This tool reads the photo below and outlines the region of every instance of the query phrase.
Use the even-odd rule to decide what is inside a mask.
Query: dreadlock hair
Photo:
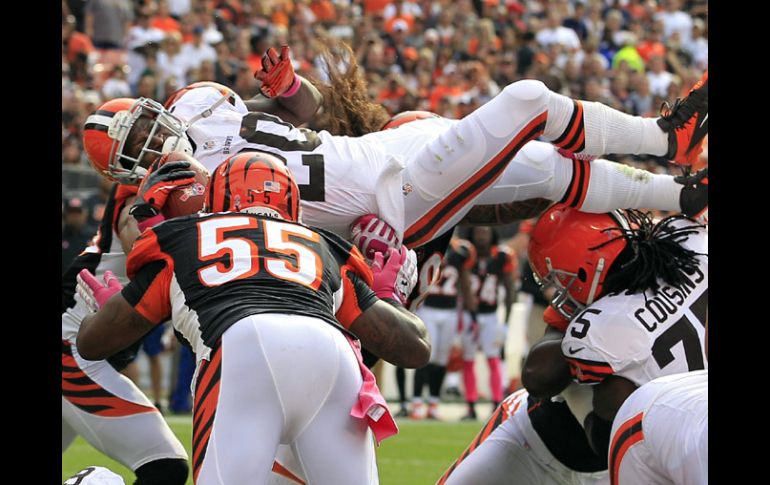
[[[313,125],[316,130],[325,129],[334,135],[359,136],[378,131],[388,122],[390,116],[384,107],[370,100],[366,83],[352,49],[342,41],[326,36],[318,42],[319,54],[327,67],[329,83],[324,82],[317,78],[309,76],[310,82],[321,92],[323,99],[321,112]],[[341,65],[347,66],[343,71]]]
[[[618,294],[624,291],[628,294],[635,294],[649,289],[656,291],[659,287],[658,279],[663,280],[667,285],[680,286],[689,280],[688,276],[694,273],[698,265],[697,255],[709,256],[686,248],[681,245],[689,236],[698,233],[697,229],[707,226],[698,223],[689,217],[679,214],[664,218],[656,224],[651,218],[651,214],[635,210],[627,210],[624,215],[633,228],[627,229],[621,227],[604,229],[603,231],[618,231],[622,234],[588,250],[598,249],[620,238],[625,238],[628,243],[610,267],[603,285],[606,294]],[[672,223],[681,220],[692,221],[691,225],[676,227]]]

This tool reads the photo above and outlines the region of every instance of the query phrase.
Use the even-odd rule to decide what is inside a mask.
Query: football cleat
[[[702,143],[705,136],[708,132],[708,70],[684,99],[677,99],[671,108],[666,102],[661,110],[661,117],[656,121],[660,128],[668,134],[669,148],[665,156],[676,163],[683,165],[691,165],[697,161],[698,156],[702,150]]]
[[[684,186],[680,194],[680,205],[682,213],[704,224],[708,224],[708,167],[707,167],[695,173],[674,177],[674,181]]]

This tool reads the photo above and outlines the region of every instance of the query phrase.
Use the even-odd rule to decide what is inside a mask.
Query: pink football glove
[[[279,56],[275,49],[271,47],[266,52],[262,58],[262,68],[254,73],[254,77],[262,82],[260,89],[263,95],[269,98],[280,96],[288,97],[296,93],[301,84],[300,78],[296,76],[294,69],[291,63],[289,52],[289,46],[283,45]]]
[[[409,250],[402,245],[400,250],[393,248],[387,249],[387,262],[382,252],[377,252],[374,256],[374,260],[372,264],[373,280],[372,289],[379,298],[390,298],[405,304],[417,281],[417,271],[416,254],[413,250]]]
[[[98,281],[92,273],[86,269],[80,271],[77,277],[77,292],[84,300],[90,311],[95,312],[101,308],[112,295],[122,290],[123,287],[114,274],[110,271],[105,271],[103,278],[104,284]]]
[[[351,241],[359,248],[366,259],[370,263],[374,260],[375,253],[387,253],[389,248],[396,248],[400,246],[400,240],[395,230],[375,214],[367,214],[357,219],[351,226]]]

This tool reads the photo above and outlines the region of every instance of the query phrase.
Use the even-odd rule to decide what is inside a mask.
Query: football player
[[[104,286],[84,270],[79,288],[98,311],[84,320],[78,334],[78,349],[86,359],[103,359],[127,346],[156,325],[168,318],[194,350],[197,358],[193,434],[193,476],[196,483],[263,483],[268,477],[279,444],[290,445],[302,468],[302,474],[311,483],[378,483],[372,433],[378,441],[398,431],[369,370],[362,364],[358,340],[384,359],[407,368],[426,365],[431,351],[424,324],[398,302],[412,290],[417,274],[408,274],[407,248],[377,255],[371,270],[355,247],[332,233],[300,224],[300,189],[282,161],[266,153],[246,152],[229,158],[213,172],[206,200],[206,213],[163,221],[144,231],[128,257],[127,272],[132,281],[124,288],[108,273]],[[160,197],[150,203],[161,209],[165,201]]]
[[[515,473],[522,483],[540,483],[547,477],[557,483],[594,483],[606,476],[610,426],[621,405],[636,388],[657,377],[705,368],[704,339],[708,292],[708,239],[706,227],[682,216],[671,216],[655,224],[647,215],[634,211],[587,215],[558,203],[541,216],[532,233],[528,256],[535,272],[545,286],[557,289],[545,316],[549,326],[543,339],[532,346],[521,376],[527,391],[515,393],[495,414],[461,457],[444,475],[439,483],[504,483]]]
[[[475,311],[467,313],[463,319],[472,323],[462,331],[463,361],[463,375],[466,401],[468,405],[468,411],[464,419],[477,419],[475,404],[478,397],[475,370],[475,354],[479,347],[485,354],[489,368],[490,385],[493,409],[499,405],[503,397],[503,384],[501,354],[507,332],[507,325],[514,299],[514,274],[515,268],[512,256],[507,249],[498,245],[498,237],[494,228],[487,226],[477,226],[468,231],[468,239],[474,247],[477,256],[471,271],[471,288],[476,304]],[[504,322],[500,322],[497,312],[499,287],[504,288]]]
[[[294,173],[301,191],[306,222],[348,236],[350,224],[363,214],[376,213],[398,232],[407,246],[414,247],[435,238],[459,222],[474,204],[504,202],[542,197],[599,213],[617,207],[654,207],[666,210],[679,210],[682,187],[670,177],[654,175],[603,161],[589,162],[584,158],[605,153],[649,153],[689,164],[696,158],[707,130],[708,84],[707,73],[686,99],[660,119],[632,117],[595,102],[582,102],[551,92],[540,81],[526,80],[508,85],[498,96],[460,121],[436,117],[355,138],[298,128],[276,115],[247,111],[243,102],[208,85],[190,89],[173,98],[168,109],[149,99],[137,99],[130,107],[105,104],[86,122],[94,129],[104,130],[113,144],[98,154],[85,143],[91,161],[102,171],[119,178],[135,178],[144,158],[171,149],[187,149],[210,170],[233,154],[246,149],[268,152],[280,157]],[[297,84],[286,49],[285,56],[269,68],[288,72],[274,80],[269,94],[290,99]],[[537,144],[521,150],[527,142],[543,135],[570,156],[558,158],[554,146]],[[520,150],[522,158],[513,159]]]
[[[471,270],[476,261],[476,252],[474,247],[466,241],[456,238],[451,241],[444,258],[440,258],[441,266],[437,269],[430,263],[420,265],[421,272],[440,271],[440,276],[435,284],[427,284],[435,278],[427,273],[419,275],[418,284],[421,282],[428,287],[421,290],[425,295],[423,304],[414,311],[425,323],[431,337],[432,353],[430,362],[426,367],[416,370],[414,378],[414,387],[411,418],[416,419],[438,419],[438,405],[440,401],[440,393],[449,359],[450,350],[457,334],[459,314],[458,305],[461,301],[466,308],[476,309],[475,296],[472,287]],[[429,398],[427,411],[423,409],[422,391],[425,384],[429,387]]]
[[[636,484],[679,484],[692,485],[708,483],[708,369],[658,378],[642,386],[626,399],[616,415],[612,428],[608,462],[611,485]]]

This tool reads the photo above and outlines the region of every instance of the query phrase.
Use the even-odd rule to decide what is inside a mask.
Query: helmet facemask
[[[549,288],[554,288],[555,292],[551,299],[550,304],[560,315],[570,320],[587,307],[591,305],[596,298],[597,289],[605,264],[604,257],[598,260],[595,272],[591,280],[591,287],[586,303],[581,302],[572,296],[570,290],[579,277],[578,273],[570,272],[553,268],[552,263],[550,258],[546,256],[545,261],[548,271],[542,279],[533,270],[533,276],[543,292]]]
[[[111,121],[108,130],[108,136],[114,141],[110,150],[110,161],[107,172],[120,183],[138,184],[146,173],[145,167],[163,154],[172,151],[184,151],[191,155],[192,150],[186,136],[187,124],[164,108],[161,104],[148,98],[139,98],[129,110],[117,112]],[[153,123],[142,148],[136,158],[124,153],[126,142],[136,122],[142,117],[153,119]],[[161,128],[173,134],[166,139],[162,150],[152,149],[153,139]]]

